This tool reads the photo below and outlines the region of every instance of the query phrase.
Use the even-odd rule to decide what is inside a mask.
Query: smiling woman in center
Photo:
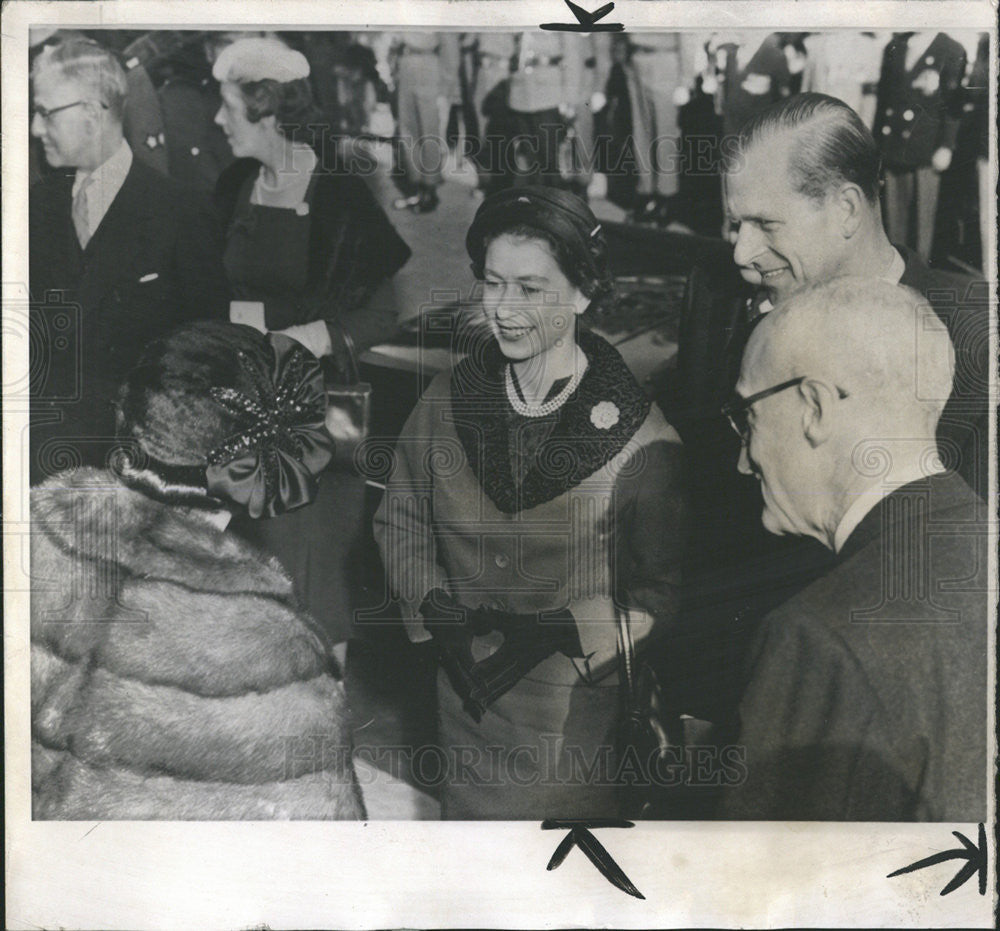
[[[498,193],[482,203],[465,238],[474,273],[482,283],[482,312],[493,339],[431,382],[400,435],[374,526],[391,587],[412,641],[432,641],[438,661],[439,744],[447,764],[440,780],[442,816],[449,819],[522,819],[616,816],[618,809],[615,744],[619,707],[616,617],[628,609],[635,638],[645,646],[670,629],[677,614],[683,529],[679,438],[656,407],[651,406],[615,348],[585,328],[586,313],[615,299],[602,228],[585,203],[566,191],[527,185]]]

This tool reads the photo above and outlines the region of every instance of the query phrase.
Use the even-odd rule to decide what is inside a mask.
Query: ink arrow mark
[[[954,848],[935,854],[888,874],[888,878],[923,869],[950,859],[965,859],[966,863],[945,887],[941,890],[940,895],[944,896],[964,885],[974,873],[978,872],[979,894],[985,896],[987,883],[987,853],[985,828],[981,822],[978,827],[978,846],[974,844],[960,832],[953,830],[953,834],[964,846],[960,848]]]
[[[633,822],[622,820],[606,819],[596,819],[583,821],[567,820],[544,820],[541,826],[543,830],[569,829],[569,833],[558,845],[547,866],[548,871],[556,869],[565,859],[574,846],[579,847],[604,877],[615,886],[630,895],[640,899],[646,899],[621,869],[606,849],[587,828],[606,828],[610,827],[629,828],[634,826]]]
[[[587,11],[570,0],[564,0],[578,21],[574,24],[558,23],[546,23],[540,24],[540,28],[544,30],[575,32],[616,31],[623,31],[625,26],[621,23],[598,23],[598,21],[610,13],[614,8],[614,2],[609,2],[592,13]]]

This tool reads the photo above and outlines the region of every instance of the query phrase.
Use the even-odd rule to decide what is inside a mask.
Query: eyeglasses
[[[746,398],[736,396],[729,402],[722,407],[722,412],[728,419],[730,424],[741,440],[744,445],[748,442],[750,432],[748,418],[749,410],[754,403],[765,398],[798,385],[805,381],[807,376],[800,376],[756,393]]]
[[[39,116],[42,120],[47,122],[57,113],[75,107],[96,102],[80,100],[74,102],[63,105],[50,109],[36,104],[33,108],[33,114]],[[103,109],[108,109],[108,105],[103,103],[96,103]]]
[[[728,419],[730,424],[745,446],[748,442],[750,434],[748,415],[751,406],[758,401],[800,384],[806,380],[808,376],[801,376],[786,381],[752,395],[746,398],[736,396],[729,402],[722,407],[721,411]],[[837,397],[842,400],[849,397],[848,392],[836,385]]]

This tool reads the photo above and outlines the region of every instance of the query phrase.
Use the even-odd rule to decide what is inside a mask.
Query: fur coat
[[[38,819],[355,819],[365,815],[352,763],[345,694],[321,631],[294,603],[290,581],[275,561],[269,561],[191,510],[158,502],[128,488],[104,471],[83,469],[57,477],[32,490],[31,690],[33,816]]]

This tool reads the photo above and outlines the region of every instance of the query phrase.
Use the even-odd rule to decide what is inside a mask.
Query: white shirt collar
[[[887,271],[883,274],[879,276],[879,280],[884,280],[897,285],[905,272],[905,262],[898,250],[893,247],[893,258]],[[764,314],[773,309],[774,305],[767,297],[757,307],[759,313]]]
[[[89,228],[91,235],[95,232],[121,189],[132,166],[133,154],[127,142],[123,140],[118,149],[98,167],[89,173],[77,170],[71,194],[75,198],[82,187],[87,184],[87,211]]]
[[[907,469],[903,469],[892,475],[891,479],[885,479],[859,493],[841,518],[834,535],[834,552],[839,553],[852,533],[867,515],[882,500],[905,485],[944,471],[941,467],[928,472],[916,464]]]

